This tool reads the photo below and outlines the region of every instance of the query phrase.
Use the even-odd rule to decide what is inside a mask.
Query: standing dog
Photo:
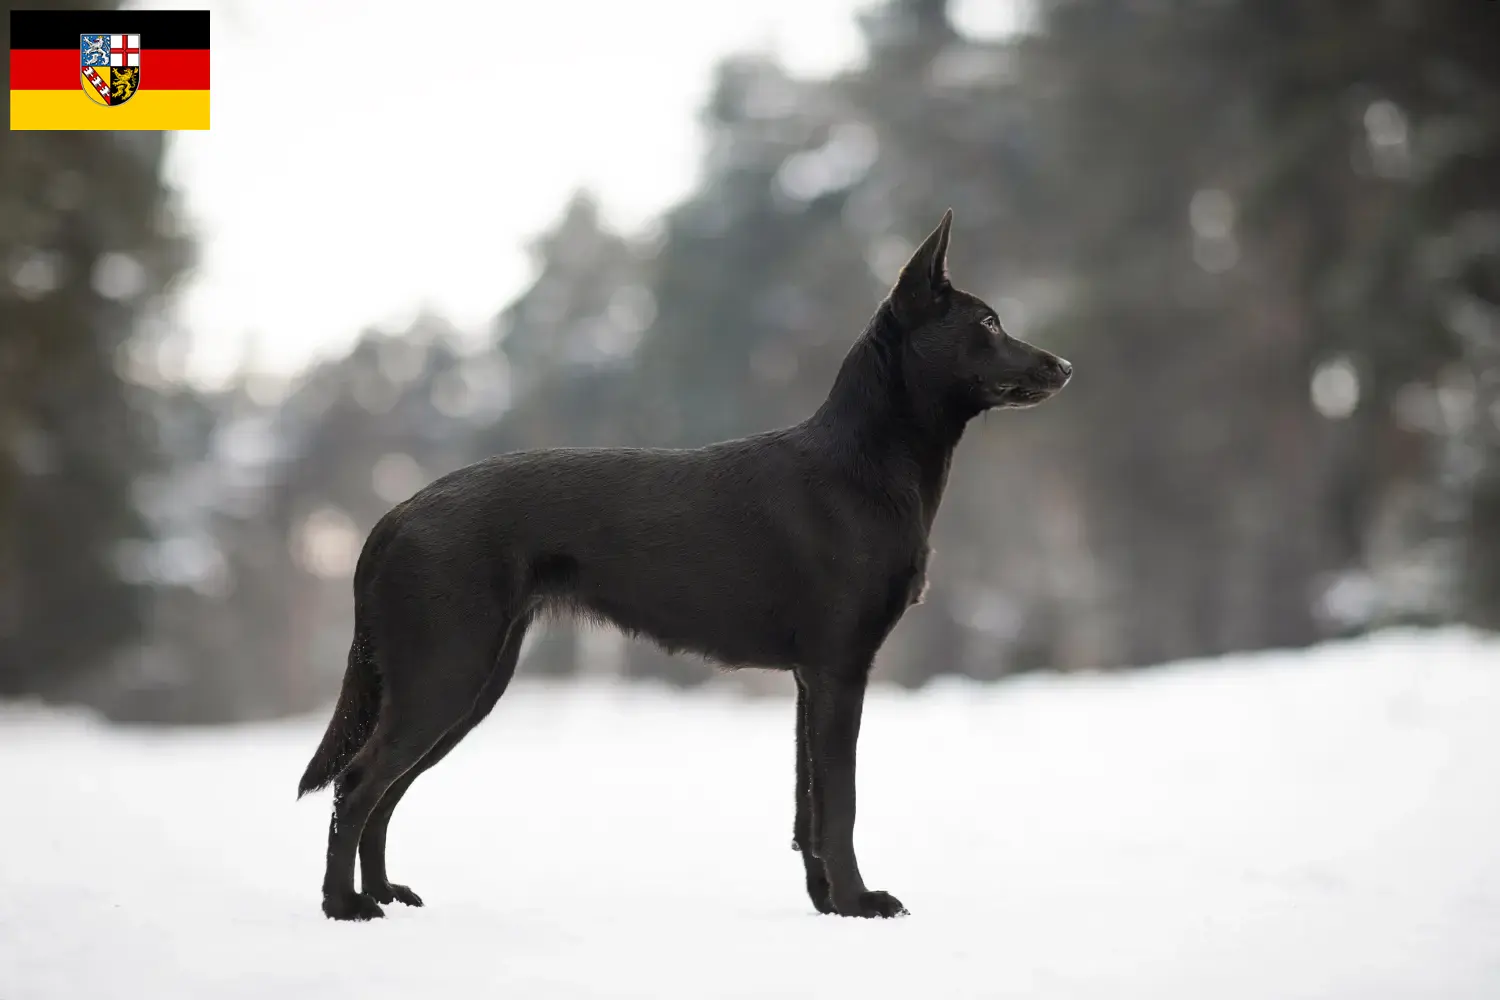
[[[384,516],[368,535],[354,574],[355,626],[343,687],[328,728],[299,785],[299,795],[335,783],[321,906],[331,919],[362,920],[382,916],[381,903],[422,904],[416,893],[387,879],[384,848],[391,815],[413,782],[452,750],[492,709],[512,678],[525,631],[542,613],[570,613],[607,622],[673,651],[691,651],[722,663],[791,670],[797,685],[795,834],[812,903],[822,913],[885,918],[907,912],[895,896],[867,888],[854,853],[856,746],[869,670],[887,635],[924,589],[929,535],[965,424],[988,409],[1031,406],[1049,398],[1070,380],[1070,363],[1005,334],[993,308],[950,284],[946,262],[952,211],[914,254],[841,365],[828,397],[811,417],[794,426],[695,449],[546,449],[495,456],[441,477]],[[356,853],[362,867],[363,893],[354,887]]]

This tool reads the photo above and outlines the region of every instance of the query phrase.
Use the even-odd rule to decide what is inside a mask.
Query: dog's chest
[[[915,555],[908,573],[906,607],[922,604],[928,590],[929,583],[927,571],[928,564],[932,553],[930,548],[924,545]]]
[[[908,609],[923,602],[928,588],[928,567],[931,551],[925,544],[897,556],[893,554],[891,559],[882,570],[878,570],[868,581],[877,589],[869,594],[871,599],[878,600],[891,618],[898,618]]]

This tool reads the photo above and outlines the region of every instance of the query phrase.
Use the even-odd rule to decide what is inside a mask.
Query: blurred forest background
[[[1012,331],[1069,357],[1078,371],[1067,392],[1039,410],[990,417],[967,435],[938,524],[932,590],[885,647],[876,675],[908,687],[948,673],[986,679],[1032,669],[1121,668],[1259,647],[1290,647],[1397,623],[1500,624],[1500,5],[1479,0],[1037,0],[1023,31],[998,42],[960,34],[942,0],[876,0],[859,17],[869,53],[860,68],[831,79],[791,78],[770,59],[749,54],[723,63],[700,124],[710,139],[699,186],[646,232],[612,232],[585,191],[534,242],[535,275],[477,348],[435,314],[401,330],[367,330],[352,351],[285,384],[251,373],[211,394],[164,380],[152,364],[164,302],[193,261],[193,240],[162,177],[158,133],[4,133],[0,147],[0,695],[89,704],[122,721],[221,722],[308,712],[333,697],[351,630],[349,576],[364,534],[384,511],[438,474],[497,451],[544,445],[694,445],[799,420],[813,408],[909,249],[953,206],[955,282],[993,301]],[[539,635],[521,669],[532,675],[620,674],[691,686],[714,676],[711,667],[596,634],[558,627]]]

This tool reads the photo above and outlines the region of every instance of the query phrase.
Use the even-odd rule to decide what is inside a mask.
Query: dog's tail
[[[376,659],[373,632],[370,625],[365,595],[369,574],[393,532],[392,519],[388,516],[373,529],[361,554],[354,576],[355,606],[355,626],[342,687],[329,724],[321,741],[299,782],[298,798],[325,787],[341,775],[368,739],[379,717],[383,686]]]
[[[327,786],[341,774],[368,739],[378,717],[381,699],[381,682],[374,659],[369,632],[362,622],[357,622],[341,690],[332,717],[321,741],[299,782],[298,798]]]

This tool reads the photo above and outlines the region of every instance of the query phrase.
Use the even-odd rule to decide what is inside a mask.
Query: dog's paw
[[[834,911],[843,916],[870,918],[889,918],[906,915],[910,913],[899,900],[889,893],[879,890],[868,890],[863,892],[855,899],[842,905],[834,903]]]
[[[381,886],[366,887],[364,894],[378,902],[388,904],[394,902],[399,902],[407,906],[420,907],[424,905],[421,897],[408,887],[400,884],[387,883]]]
[[[351,893],[336,895],[325,895],[322,906],[324,913],[329,919],[351,921],[365,921],[384,917],[384,912],[374,898],[364,893]]]

